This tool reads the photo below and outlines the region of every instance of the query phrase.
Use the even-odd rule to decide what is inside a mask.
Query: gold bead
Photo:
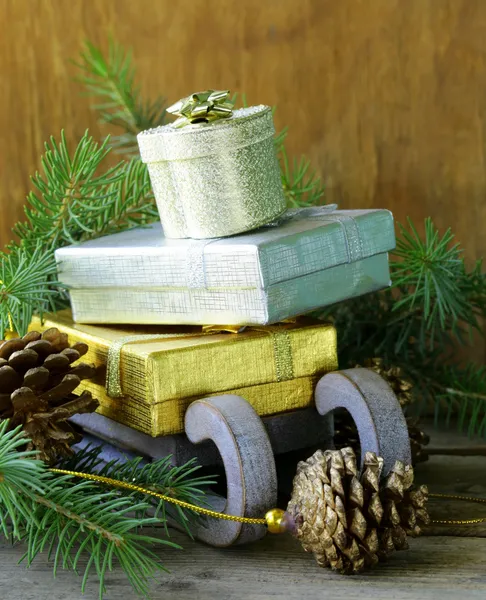
[[[266,524],[269,532],[274,534],[278,534],[283,533],[287,531],[287,521],[285,518],[285,511],[281,509],[276,508],[267,512],[265,516]]]

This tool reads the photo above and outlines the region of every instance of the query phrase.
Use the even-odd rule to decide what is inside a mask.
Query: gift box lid
[[[387,210],[333,210],[327,207],[288,211],[276,226],[268,226],[253,232],[227,238],[205,240],[165,239],[160,222],[144,228],[138,228],[56,250],[56,256],[60,281],[71,288],[189,288],[212,289],[266,289],[275,284],[390,251],[395,247],[393,215]]]
[[[177,128],[171,123],[140,132],[137,137],[142,162],[149,163],[171,160],[184,160],[218,154],[226,154],[262,140],[273,136],[275,132],[271,107],[264,105],[235,109],[230,117],[208,123],[199,123],[181,128]]]

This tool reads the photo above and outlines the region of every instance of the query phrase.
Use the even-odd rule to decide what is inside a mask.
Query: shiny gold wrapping
[[[100,370],[96,381],[82,382],[80,388],[89,389],[100,402],[99,412],[112,419],[154,436],[183,432],[183,421],[186,408],[193,400],[207,396],[234,393],[246,398],[261,416],[280,413],[311,405],[313,398],[313,389],[318,376],[337,368],[336,331],[332,325],[307,321],[301,323],[280,325],[283,336],[276,336],[262,327],[240,333],[226,333],[202,334],[200,328],[178,327],[158,327],[120,328],[74,324],[69,311],[62,311],[56,315],[47,317],[42,325],[37,318],[32,322],[31,329],[55,327],[69,334],[70,342],[83,341],[91,347],[83,361],[95,363]],[[127,336],[158,333],[162,335],[184,333],[185,337],[164,338],[126,344],[121,348],[120,381],[125,397],[113,399],[107,395],[105,385],[108,349],[115,341]],[[291,365],[283,365],[291,356]],[[195,337],[186,335],[193,332]]]

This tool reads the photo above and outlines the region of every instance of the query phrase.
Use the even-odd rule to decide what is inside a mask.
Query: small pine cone
[[[415,465],[421,462],[424,462],[428,460],[428,454],[425,448],[430,443],[430,436],[421,429],[417,421],[411,418],[407,418],[408,431],[410,440],[412,459],[412,463]]]
[[[397,366],[392,366],[388,368],[385,368],[383,360],[380,358],[374,358],[364,361],[364,367],[371,369],[383,378],[391,388],[395,394],[402,408],[410,404],[414,401],[413,388],[413,384],[404,374],[402,369]]]
[[[355,452],[359,462],[360,457],[360,443],[358,431],[355,422],[347,410],[338,411],[334,413],[334,445],[337,450],[346,447],[351,447]],[[411,450],[412,465],[416,465],[421,462],[428,461],[428,455],[425,447],[430,443],[430,438],[420,427],[416,419],[406,417]]]
[[[33,331],[20,338],[14,338],[0,342],[0,419],[10,418],[11,427],[22,426],[26,436],[30,438],[29,449],[34,449],[38,451],[39,458],[51,463],[60,457],[72,454],[70,446],[78,440],[78,434],[66,420],[78,413],[93,412],[99,404],[88,391],[77,397],[72,394],[81,380],[93,377],[96,371],[94,366],[77,362],[88,350],[88,345],[79,342],[70,347],[66,334],[53,327],[43,333]]]
[[[379,560],[383,560],[394,551],[408,548],[407,536],[420,534],[420,524],[429,522],[426,506],[428,492],[426,486],[413,489],[413,468],[397,461],[387,476],[382,479],[383,459],[370,452],[366,453],[362,473],[358,472],[355,453],[350,447],[339,450],[318,451],[306,461],[298,464],[292,495],[287,511],[293,520],[295,533],[306,551],[313,553],[318,564],[345,574],[357,573],[375,565]]]

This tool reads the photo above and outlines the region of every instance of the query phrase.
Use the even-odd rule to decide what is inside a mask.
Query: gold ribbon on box
[[[121,381],[121,357],[123,347],[128,344],[167,339],[195,337],[203,335],[213,335],[222,333],[237,334],[245,330],[261,332],[271,335],[273,347],[276,378],[277,382],[293,379],[293,360],[290,336],[288,330],[279,326],[245,327],[226,325],[209,325],[202,327],[201,332],[195,332],[184,334],[145,334],[125,336],[112,343],[108,351],[106,377],[106,387],[107,395],[112,398],[120,398],[124,396]],[[288,319],[287,323],[296,321]]]
[[[221,119],[231,117],[234,104],[229,98],[229,90],[222,91],[208,90],[206,91],[194,93],[178,101],[166,109],[166,111],[179,117],[171,126],[178,128],[191,124],[206,123]]]

